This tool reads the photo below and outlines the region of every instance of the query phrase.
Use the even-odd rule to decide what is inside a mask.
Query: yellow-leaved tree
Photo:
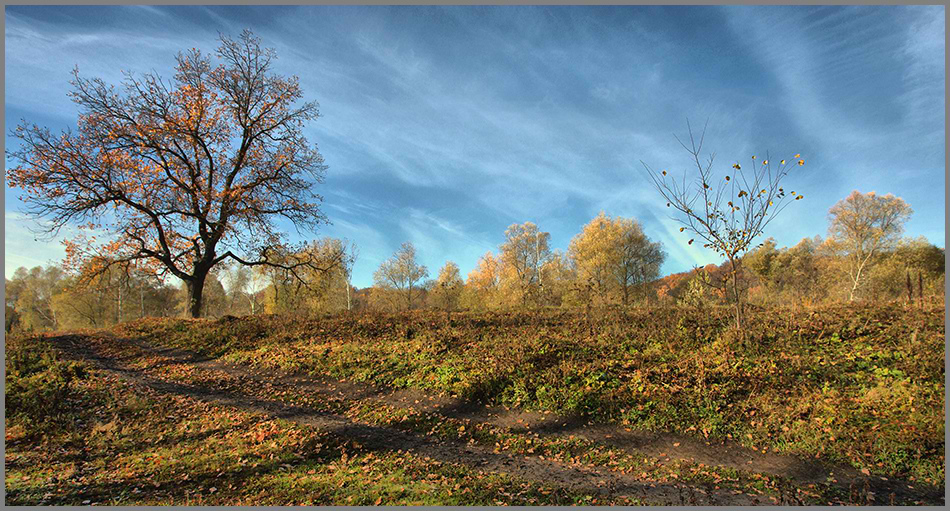
[[[618,302],[625,306],[629,304],[636,288],[657,278],[665,256],[659,242],[651,242],[644,233],[639,223],[632,219],[607,216],[603,211],[583,227],[582,231],[571,240],[568,252],[573,263],[579,285],[590,289],[594,301],[602,304]]]
[[[420,285],[421,281],[429,276],[427,267],[419,264],[416,259],[416,251],[414,245],[410,242],[404,242],[390,259],[383,262],[374,274],[374,287],[391,292],[400,297],[407,309],[412,309],[414,295],[418,297],[423,293]]]
[[[540,303],[540,299],[544,292],[544,285],[542,268],[552,255],[549,245],[550,233],[540,231],[536,224],[528,221],[523,224],[512,224],[505,232],[505,242],[500,246],[502,266],[502,287],[513,302],[526,306],[530,302]]]
[[[453,311],[459,308],[460,303],[460,299],[464,284],[461,278],[459,268],[457,264],[448,260],[440,270],[438,276],[430,292],[431,296],[430,299],[433,306],[446,311]]]
[[[501,259],[489,251],[478,260],[474,269],[468,275],[461,301],[465,307],[475,309],[490,309],[499,307],[501,276]]]
[[[863,194],[855,190],[849,196],[835,204],[829,211],[830,224],[829,229],[830,239],[833,241],[846,262],[848,275],[851,285],[848,295],[849,302],[854,299],[860,286],[864,283],[868,267],[873,263],[874,256],[896,245],[903,231],[903,226],[913,213],[910,206],[900,198],[891,194],[879,195],[874,192]]]

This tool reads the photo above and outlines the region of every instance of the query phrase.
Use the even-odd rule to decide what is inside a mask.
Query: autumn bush
[[[22,423],[28,427],[39,426],[54,426],[62,422],[68,410],[70,399],[79,397],[75,382],[86,377],[84,366],[75,362],[61,360],[48,344],[29,342],[20,337],[7,338],[6,351],[5,398],[6,416]]]

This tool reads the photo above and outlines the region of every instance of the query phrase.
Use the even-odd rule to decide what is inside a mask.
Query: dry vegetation
[[[254,381],[222,383],[221,376],[187,365],[161,365],[137,344],[187,349],[266,377],[286,373],[321,375],[391,389],[401,388],[458,397],[458,401],[544,411],[628,429],[679,433],[715,444],[728,439],[761,452],[789,454],[804,460],[850,466],[874,481],[898,481],[912,489],[896,502],[933,502],[944,486],[944,309],[891,304],[875,306],[841,305],[804,310],[772,309],[750,315],[744,339],[734,335],[729,308],[604,310],[588,314],[563,310],[510,313],[456,313],[344,314],[305,319],[269,315],[215,320],[146,319],[120,325],[109,334],[87,333],[75,338],[84,345],[106,348],[110,356],[161,380],[268,398],[444,442],[466,441],[517,456],[541,456],[551,463],[598,467],[653,484],[679,483],[694,488],[727,488],[763,498],[765,502],[856,503],[888,502],[878,489],[864,490],[860,497],[832,480],[804,485],[781,476],[687,463],[671,464],[586,440],[546,436],[354,400],[322,399],[290,387],[280,392]],[[456,463],[432,462],[423,456],[354,447],[346,436],[231,408],[135,391],[106,373],[55,357],[50,335],[7,345],[7,503],[272,503],[373,504],[427,503],[432,504],[677,503],[669,500],[552,485]],[[912,493],[932,488],[930,498]]]

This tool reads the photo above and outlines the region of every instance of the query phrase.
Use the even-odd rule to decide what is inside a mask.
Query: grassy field
[[[944,488],[944,309],[894,305],[758,311],[750,315],[748,332],[740,338],[730,328],[729,310],[657,309],[597,312],[593,317],[562,311],[445,314],[422,312],[388,315],[353,314],[303,320],[269,316],[207,320],[142,320],[118,326],[100,341],[95,332],[82,337],[151,377],[182,384],[231,389],[402,432],[566,464],[605,468],[656,486],[672,482],[781,499],[789,482],[781,478],[684,462],[668,464],[580,439],[538,436],[371,402],[324,399],[307,392],[281,391],[188,364],[158,364],[153,355],[117,339],[132,339],[156,346],[183,348],[266,375],[287,371],[456,397],[460,401],[543,411],[631,429],[679,433],[714,442],[729,439],[763,453],[779,453],[850,466],[866,475]],[[463,504],[650,503],[633,496],[552,485],[401,452],[360,447],[331,431],[179,396],[173,398],[133,389],[114,375],[57,356],[48,338],[7,340],[7,503],[115,503],[236,504],[240,503]],[[803,503],[863,503],[820,484],[792,491]]]
[[[6,477],[6,504],[11,505],[278,505],[299,504],[370,505],[383,503],[393,505],[505,505],[597,503],[599,496],[499,475],[479,473],[457,464],[443,463],[399,450],[387,451],[366,448],[355,441],[330,432],[256,414],[210,405],[182,396],[173,397],[130,387],[128,383],[81,364],[62,360],[39,338],[28,344],[15,341],[8,344],[8,382],[20,379],[25,387],[7,388]],[[637,504],[636,499],[606,500],[600,496],[601,503]]]

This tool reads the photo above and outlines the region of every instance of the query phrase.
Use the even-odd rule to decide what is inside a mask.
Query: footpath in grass
[[[638,461],[618,464],[615,453],[603,453],[582,444],[573,446],[585,456],[568,463],[553,456],[522,456],[498,442],[507,440],[490,432],[465,441],[433,426],[433,416],[424,420],[403,410],[356,401],[309,399],[310,406],[290,405],[294,390],[274,385],[270,382],[236,377],[233,369],[222,371],[206,366],[215,364],[192,364],[187,357],[155,355],[127,341],[101,337],[54,337],[54,343],[69,354],[94,363],[109,372],[153,390],[285,419],[292,423],[313,426],[343,438],[359,449],[394,451],[410,453],[433,463],[468,467],[479,473],[525,481],[543,481],[546,488],[558,488],[568,493],[591,497],[577,502],[670,504],[675,503],[744,505],[780,501],[775,481],[739,479],[696,469],[689,473],[697,483],[702,475],[707,477],[699,487],[693,487],[690,480],[679,478],[679,473],[687,474],[686,467],[669,468],[649,467]],[[646,471],[628,474],[641,464]],[[252,392],[241,392],[245,388],[260,389]],[[545,442],[537,442],[536,447],[543,448]]]
[[[368,385],[295,376],[260,375],[255,369],[227,364],[180,349],[157,349],[138,340],[100,336],[56,339],[63,346],[92,346],[112,359],[134,360],[137,368],[183,385],[169,390],[205,396],[234,405],[272,405],[275,399],[295,406],[271,411],[300,420],[309,412],[312,419],[338,429],[339,423],[328,422],[326,416],[312,418],[313,413],[338,413],[364,424],[421,434],[454,445],[431,455],[457,462],[456,450],[472,455],[471,446],[482,446],[507,454],[617,472],[624,475],[618,482],[608,472],[594,486],[629,486],[648,493],[642,482],[697,484],[715,493],[724,490],[783,502],[842,503],[875,499],[875,495],[884,495],[888,502],[910,503],[935,499],[938,492],[881,477],[873,477],[845,467],[830,467],[822,463],[674,435],[643,434],[624,427],[580,423],[577,419],[465,403],[460,400],[407,391],[393,391]],[[494,460],[481,457],[471,461],[503,472],[518,470],[524,477],[557,480],[565,484],[591,484],[587,472],[582,474],[563,472],[548,464],[513,465],[511,459]],[[384,443],[393,443],[391,429],[377,430]],[[257,402],[234,400],[234,395],[256,396]],[[360,435],[366,431],[346,431],[347,436]],[[655,495],[659,490],[652,486],[648,492]]]
[[[364,485],[367,494],[384,496],[380,503],[656,503],[660,504],[889,503],[941,503],[938,492],[923,485],[895,485],[881,478],[844,478],[832,473],[825,482],[803,482],[802,477],[777,477],[771,474],[676,460],[676,454],[639,449],[612,440],[609,433],[590,441],[587,420],[568,429],[553,428],[562,418],[552,414],[515,412],[486,414],[485,410],[504,410],[474,406],[468,401],[403,390],[393,394],[369,385],[309,378],[279,378],[272,372],[225,363],[179,349],[162,350],[145,336],[124,339],[103,334],[52,338],[58,348],[107,369],[102,375],[133,382],[162,401],[167,394],[201,407],[213,404],[214,415],[250,414],[262,421],[277,419],[274,438],[286,429],[307,428],[349,441],[350,452],[386,453],[419,461],[422,472],[446,465],[472,477],[457,477],[458,491],[468,488],[463,499],[454,488],[431,495],[432,499],[403,500],[372,485]],[[137,485],[129,489],[116,482],[100,493],[79,492],[91,502],[115,502],[117,488],[133,492],[124,502],[188,503],[192,494],[178,492],[176,484],[159,491],[165,500],[155,500],[156,493]],[[21,488],[8,477],[8,504],[12,489],[18,503],[44,497],[52,503],[63,490],[61,481],[27,476]],[[205,503],[259,503],[254,492],[266,489],[242,482],[242,487],[259,489],[240,494],[241,501],[205,477],[196,487],[196,498],[218,497]],[[299,483],[296,467],[308,459],[307,448],[277,465],[269,465],[247,477],[255,481],[267,479],[262,473],[286,472],[288,489]],[[317,493],[316,503],[376,503],[360,499],[360,489],[330,495]],[[491,481],[481,500],[474,500],[478,488],[465,486],[483,480],[515,480],[522,488],[516,493]],[[222,463],[215,475],[224,479],[246,468]],[[305,503],[288,490],[270,502]],[[90,469],[98,479],[109,478],[109,463]],[[35,440],[21,438],[11,451],[15,457]],[[117,422],[91,422],[94,430],[111,431]],[[222,440],[216,455],[242,449]],[[210,472],[190,463],[182,472],[192,481],[196,480],[188,471]],[[189,322],[192,326],[233,324],[237,319],[217,322]],[[127,443],[144,436],[130,431]],[[326,474],[344,469],[345,465],[336,464]],[[111,392],[119,379],[103,386]],[[8,470],[10,465],[11,441],[8,435]],[[248,429],[244,424],[231,423],[235,428]],[[327,438],[321,445],[336,445]]]
[[[584,467],[573,467],[553,460],[520,458],[438,435],[400,435],[418,429],[419,424],[401,428],[364,427],[376,421],[353,421],[347,415],[374,414],[381,410],[354,404],[346,415],[333,414],[323,409],[342,409],[341,403],[325,402],[314,408],[287,406],[226,389],[233,376],[138,351],[128,342],[92,337],[53,338],[53,342],[65,351],[102,369],[84,368],[72,383],[87,382],[72,391],[81,406],[58,410],[43,427],[41,446],[29,447],[39,439],[22,429],[8,438],[8,503],[369,503],[367,495],[375,496],[371,503],[552,504],[578,503],[605,504],[750,504],[761,503],[775,486],[763,480],[743,491],[728,487],[734,480],[717,481],[721,475],[710,475],[709,491],[678,481],[676,474],[665,470],[660,478],[645,472],[635,477]],[[372,470],[329,462],[322,473],[313,466],[328,446],[340,450],[341,460],[395,460],[396,465],[372,461],[388,474],[395,465],[403,468],[411,477],[397,479],[399,491],[386,493]],[[56,421],[71,420],[79,431],[91,424],[86,436],[78,437],[53,427]],[[300,483],[323,475],[347,490],[326,489],[326,481],[318,480],[294,493]],[[422,481],[422,488],[405,496],[403,482]],[[273,479],[286,482],[287,488],[265,484]],[[78,367],[73,363],[54,361],[54,366]],[[340,482],[341,469],[354,477]],[[259,422],[268,426],[264,432],[253,430]],[[20,407],[14,417],[28,421]],[[394,420],[392,414],[383,414],[385,422]],[[71,479],[61,479],[57,473],[71,474]]]
[[[565,311],[442,314],[418,311],[401,314],[353,314],[303,320],[271,316],[209,320],[144,320],[119,327],[118,335],[185,349],[270,372],[280,370],[367,383],[383,388],[410,389],[450,396],[460,400],[572,416],[654,432],[675,432],[706,440],[731,441],[760,452],[787,454],[848,466],[871,475],[942,487],[945,479],[944,411],[944,315],[942,306],[919,307],[893,304],[866,306],[833,306],[802,310],[774,309],[749,314],[747,334],[740,339],[730,328],[729,310],[649,309],[599,312],[591,316]]]
[[[329,504],[338,505],[406,504],[445,505],[504,505],[601,503],[638,504],[638,500],[555,486],[544,482],[521,480],[502,474],[476,470],[459,463],[446,463],[399,449],[371,448],[331,429],[275,418],[269,414],[216,405],[192,396],[155,388],[116,370],[100,370],[93,365],[60,360],[46,347],[36,346],[31,366],[27,369],[44,396],[18,394],[19,402],[8,416],[6,443],[6,505],[163,505]],[[49,415],[34,415],[28,406],[42,407]],[[43,399],[56,393],[57,404]]]

